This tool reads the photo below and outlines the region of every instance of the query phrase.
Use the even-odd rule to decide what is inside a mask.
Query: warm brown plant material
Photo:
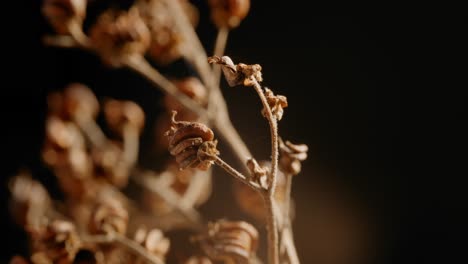
[[[278,134],[278,125],[288,104],[287,98],[263,86],[262,67],[258,64],[235,63],[227,56],[223,56],[229,30],[240,25],[250,9],[249,0],[210,0],[211,18],[219,30],[213,57],[208,57],[194,30],[198,20],[198,10],[187,0],[137,0],[129,10],[106,10],[97,19],[86,34],[82,28],[86,13],[87,0],[45,0],[43,4],[43,13],[58,34],[44,37],[45,44],[63,48],[78,48],[97,54],[108,67],[128,67],[148,80],[157,88],[166,93],[163,104],[167,111],[157,120],[158,151],[174,156],[159,172],[143,169],[138,163],[139,138],[145,122],[145,113],[135,102],[110,99],[100,102],[89,88],[81,84],[72,83],[61,92],[50,93],[48,100],[49,109],[42,155],[43,162],[54,172],[65,197],[64,201],[54,201],[43,186],[24,171],[10,182],[13,216],[29,235],[31,254],[27,257],[15,256],[10,263],[147,263],[160,264],[166,261],[168,252],[179,247],[167,237],[166,233],[187,227],[193,233],[185,239],[193,244],[195,254],[180,259],[181,263],[191,264],[218,263],[299,263],[293,240],[291,217],[291,186],[293,177],[301,172],[301,164],[307,157],[307,146],[282,140]],[[256,92],[264,108],[257,110],[269,123],[271,140],[271,160],[257,162],[231,123],[219,83],[222,72],[229,86],[247,86],[246,92]],[[266,225],[267,237],[261,240],[257,227],[242,220],[222,219],[205,222],[196,208],[208,200],[211,190],[212,165],[217,165],[237,180],[234,193],[241,209]],[[147,58],[164,65],[181,57],[192,64],[201,78],[168,79],[152,66]],[[228,143],[235,157],[245,165],[238,170],[224,160],[217,146],[218,140]],[[123,190],[130,182],[143,188],[140,198],[131,197]],[[95,121],[99,113],[103,114],[109,131],[115,135],[111,139]],[[260,260],[256,253],[263,240],[267,242],[268,260]]]

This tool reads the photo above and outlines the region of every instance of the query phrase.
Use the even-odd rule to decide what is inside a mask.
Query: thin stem
[[[156,86],[160,87],[163,91],[177,99],[183,106],[192,111],[200,116],[206,115],[206,110],[189,97],[183,93],[171,82],[166,78],[158,71],[151,66],[142,56],[135,56],[128,58],[125,62],[126,66],[131,69],[138,73],[144,77]]]
[[[268,244],[269,243],[268,249],[269,263],[278,264],[279,262],[279,252],[277,220],[277,216],[275,213],[275,201],[274,196],[276,188],[278,165],[278,158],[279,154],[278,147],[278,136],[277,121],[273,114],[261,87],[259,83],[253,78],[254,87],[262,102],[263,106],[266,111],[266,117],[269,123],[271,138],[271,172],[269,180],[269,184],[268,193],[264,195],[267,211]]]
[[[106,144],[108,142],[107,138],[104,133],[98,125],[93,119],[82,118],[78,115],[76,119],[76,122],[85,135],[91,143],[93,145],[97,147],[98,148],[103,148]]]
[[[246,165],[246,161],[249,157],[253,157],[250,151],[234,127],[228,116],[223,115],[225,114],[220,114],[218,118],[216,118],[212,125],[217,132],[220,133],[216,133],[221,137],[223,142],[226,142],[238,160],[244,167],[247,172],[248,170]]]
[[[135,177],[132,177],[136,182],[157,194],[166,202],[172,207],[179,211],[184,218],[189,221],[196,230],[203,230],[202,218],[200,215],[193,207],[185,206],[185,203],[182,203],[182,200],[178,194],[167,189],[160,185],[153,175],[151,175],[155,173],[147,171],[149,172],[146,172],[135,173]]]
[[[123,127],[123,154],[127,163],[133,167],[136,163],[138,158],[139,146],[139,138],[138,129],[132,125],[128,124]]]
[[[286,249],[290,263],[288,264],[298,264],[300,263],[294,243],[293,237],[292,234],[291,226],[290,225],[283,229],[282,234],[282,242],[284,245]]]
[[[116,242],[129,249],[146,260],[147,263],[156,264],[164,264],[164,261],[156,256],[151,254],[140,245],[134,241],[118,233],[114,232],[110,232],[105,235],[96,235],[83,237],[83,241],[87,243],[101,243],[105,244],[112,243]]]
[[[285,175],[286,180],[285,189],[285,194],[284,209],[283,207],[284,213],[284,222],[289,224],[290,220],[291,200],[292,179],[292,175],[290,174],[286,174],[288,175]]]
[[[253,189],[262,193],[264,193],[260,191],[263,190],[261,186],[256,183],[249,180],[241,173],[232,167],[223,160],[218,156],[216,156],[216,158],[214,162],[235,178],[239,180],[247,185]]]
[[[224,53],[225,48],[227,43],[229,33],[229,29],[225,27],[223,27],[218,30],[218,32],[215,44],[214,55],[217,56],[221,57]],[[221,66],[216,64],[213,67],[213,73],[215,80],[215,85],[219,87],[220,83],[221,71]]]

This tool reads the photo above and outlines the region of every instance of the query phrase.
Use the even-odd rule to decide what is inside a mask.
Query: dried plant
[[[108,67],[128,67],[166,93],[163,105],[166,110],[157,121],[157,151],[173,155],[173,159],[158,161],[163,169],[155,172],[138,165],[139,138],[145,122],[145,113],[135,102],[107,99],[101,103],[89,88],[81,84],[71,84],[61,92],[50,93],[48,100],[49,109],[42,155],[43,162],[54,172],[65,197],[64,201],[53,201],[44,187],[24,172],[11,181],[12,211],[17,221],[30,235],[31,263],[165,263],[168,253],[179,246],[171,242],[168,232],[184,228],[191,229],[191,240],[198,252],[181,260],[185,264],[226,263],[262,263],[256,253],[261,240],[255,226],[244,221],[218,220],[206,224],[196,208],[207,200],[211,191],[212,165],[217,165],[237,180],[235,194],[241,208],[267,226],[268,263],[299,263],[293,240],[291,216],[291,186],[293,176],[300,173],[302,163],[307,157],[307,146],[282,140],[278,133],[278,122],[283,118],[284,110],[288,105],[287,98],[263,86],[262,67],[258,64],[235,63],[227,56],[223,56],[229,30],[238,26],[249,12],[250,0],[210,0],[211,18],[219,31],[213,56],[208,58],[194,30],[198,20],[198,10],[186,0],[137,0],[129,10],[105,10],[86,34],[83,29],[87,0],[46,0],[43,4],[43,12],[58,35],[44,37],[45,44],[63,48],[77,48],[97,54]],[[264,107],[258,111],[269,123],[271,140],[271,160],[257,162],[232,125],[220,87],[221,71],[229,85],[233,87],[241,85],[251,87],[258,96]],[[161,74],[148,60],[165,66],[179,58],[183,58],[193,66],[201,78],[194,77],[172,80]],[[233,155],[245,166],[238,170],[225,161],[217,147],[218,139],[230,145]],[[112,137],[103,132],[96,119],[101,111]],[[138,185],[141,190],[139,197],[125,191],[129,183]],[[16,256],[10,263],[29,263],[26,259]]]

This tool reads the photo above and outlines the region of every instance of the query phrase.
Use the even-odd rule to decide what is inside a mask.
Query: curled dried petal
[[[280,158],[280,169],[286,173],[288,173],[292,175],[296,175],[300,173],[301,169],[301,161],[304,161],[307,157],[308,146],[304,144],[300,144],[296,145],[288,141],[284,142],[280,139],[279,145],[281,157]]]
[[[273,115],[278,121],[281,120],[284,112],[284,110],[282,110],[288,106],[287,98],[285,96],[279,95],[274,95],[274,94],[270,89],[266,88],[265,89],[265,96],[269,105]],[[263,108],[262,113],[265,117],[266,115],[266,110],[264,109]]]
[[[216,56],[208,57],[208,63],[213,64],[219,64],[222,68],[223,73],[228,83],[232,87],[241,84],[245,86],[253,86],[257,82],[262,82],[263,80],[261,71],[262,67],[258,64],[249,65],[242,63],[235,65],[231,59],[227,56],[220,57]]]
[[[128,212],[125,208],[121,201],[109,194],[103,193],[95,206],[90,219],[88,226],[90,233],[95,234],[104,234],[110,232],[116,232],[121,234],[125,234],[127,228],[128,220]]]
[[[147,251],[163,260],[169,249],[170,245],[170,239],[166,238],[161,230],[157,229],[146,230],[145,228],[139,228],[135,234],[134,240],[138,243],[142,245]]]
[[[268,187],[268,177],[269,171],[267,167],[261,167],[255,159],[251,158],[247,160],[247,166],[250,172],[251,178],[254,182],[258,183],[262,188],[267,189]]]

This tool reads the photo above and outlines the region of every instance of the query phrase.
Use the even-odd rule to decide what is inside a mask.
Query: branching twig
[[[256,183],[251,181],[241,173],[239,172],[228,164],[223,160],[217,156],[214,162],[235,178],[239,180],[253,189],[260,192],[263,190],[261,186]]]
[[[218,30],[218,32],[215,44],[214,55],[217,56],[221,57],[224,53],[225,48],[227,43],[229,33],[229,29],[225,27],[223,27]],[[220,83],[221,71],[221,66],[219,65],[213,65],[213,73],[215,80],[215,85],[219,87]]]

